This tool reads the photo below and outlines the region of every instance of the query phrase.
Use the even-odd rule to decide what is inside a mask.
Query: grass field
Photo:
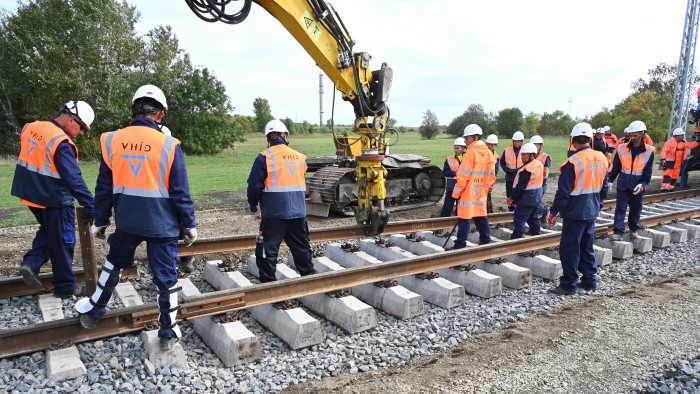
[[[197,205],[216,205],[216,192],[225,192],[238,191],[245,188],[248,175],[254,159],[258,153],[266,148],[264,136],[258,134],[247,136],[247,142],[235,144],[235,150],[214,156],[198,156],[186,157],[186,161],[192,195]],[[422,140],[417,132],[401,134],[398,144],[390,148],[390,153],[409,153],[420,154],[431,158],[432,163],[442,168],[445,156],[451,154],[454,137],[442,134],[431,140]],[[0,163],[0,209],[8,210],[0,220],[0,227],[4,227],[34,222],[34,218],[18,199],[10,195],[15,163],[11,160]],[[290,146],[308,156],[330,156],[336,154],[331,134],[325,135],[291,135]],[[560,137],[556,138],[545,138],[544,151],[553,157],[552,172],[558,172],[559,165],[565,161],[569,138]],[[89,162],[82,161],[81,166],[84,178],[89,188],[94,191],[99,165],[97,161]],[[499,156],[510,143],[510,139],[502,139],[497,149]]]

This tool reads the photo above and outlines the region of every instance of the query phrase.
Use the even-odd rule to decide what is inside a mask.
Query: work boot
[[[618,234],[614,233],[611,235],[610,235],[609,239],[613,241],[618,241],[622,240],[622,236]]]
[[[29,286],[36,287],[42,287],[42,283],[38,275],[30,267],[25,265],[21,265],[19,269],[17,274],[23,277],[23,282]]]
[[[638,235],[636,231],[631,231],[630,234],[630,239],[632,240],[636,240],[638,237]]]
[[[581,282],[577,282],[577,288],[587,291],[592,291],[596,290],[597,287],[593,287],[585,285]]]
[[[186,273],[190,273],[194,271],[195,267],[193,263],[193,259],[194,258],[191,257],[187,258],[178,258],[178,264],[182,270],[182,271]]]
[[[166,351],[171,350],[174,346],[175,344],[179,342],[179,338],[175,337],[171,338],[168,338],[160,337],[160,347],[161,351]]]
[[[87,329],[94,329],[99,319],[95,318],[93,318],[84,313],[80,315],[80,322],[81,326]]]
[[[86,296],[87,294],[86,287],[84,286],[77,286],[72,292],[63,294],[64,293],[54,293],[54,297],[62,299],[66,299],[71,297],[74,296],[79,297]]]
[[[564,290],[566,289],[561,288],[561,286],[558,286],[554,288],[548,290],[548,294],[549,293],[557,295],[572,295],[576,293],[576,291]]]

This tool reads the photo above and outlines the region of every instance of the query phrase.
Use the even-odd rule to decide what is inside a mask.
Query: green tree
[[[592,126],[594,128],[598,128],[606,126],[610,126],[612,129],[613,123],[613,114],[611,110],[605,107],[604,107],[589,120],[587,120]]]
[[[434,112],[429,109],[428,108],[424,114],[422,123],[419,129],[419,132],[422,137],[426,139],[431,139],[439,134],[441,129],[437,117]]]
[[[391,116],[387,121],[386,129],[387,128],[395,128],[397,124],[397,120],[395,118],[391,118]]]
[[[564,136],[569,135],[573,127],[577,123],[568,114],[564,114],[561,110],[557,110],[551,113],[543,113],[541,120],[540,125],[537,129],[538,134],[542,136]]]
[[[667,95],[658,95],[651,90],[647,90],[635,95],[632,95],[616,106],[613,111],[614,119],[614,130],[624,130],[633,120],[641,120],[646,124],[649,135],[655,143],[665,142],[670,115],[671,97]]]
[[[456,136],[462,136],[465,127],[470,124],[478,124],[487,135],[494,132],[492,116],[484,111],[482,104],[471,104],[465,112],[452,120],[445,130],[446,134]]]
[[[274,118],[271,112],[271,109],[267,99],[259,97],[255,99],[253,104],[255,117],[255,130],[259,132],[264,132],[265,125]]]
[[[533,136],[537,134],[537,130],[541,123],[541,116],[535,112],[531,112],[525,116],[522,127],[522,131],[527,135]]]
[[[515,107],[513,108],[501,109],[496,117],[496,126],[499,133],[506,136],[511,135],[515,132],[521,130],[523,123],[523,116],[522,112],[519,108]]]

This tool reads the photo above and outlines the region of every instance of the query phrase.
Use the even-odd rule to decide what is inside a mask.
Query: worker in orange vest
[[[515,207],[514,216],[514,228],[510,239],[522,238],[526,221],[527,222],[530,235],[538,235],[541,233],[540,228],[540,222],[538,209],[542,201],[543,193],[543,181],[544,167],[540,161],[535,159],[537,152],[537,147],[532,143],[526,143],[522,148],[520,153],[523,160],[523,167],[519,170],[513,183],[513,191],[510,198],[508,198],[508,204],[514,203]]]
[[[609,180],[612,185],[619,174],[617,185],[617,194],[614,224],[614,232],[610,239],[615,240],[621,240],[625,230],[625,215],[629,204],[628,225],[631,239],[636,239],[638,231],[641,227],[640,218],[643,205],[643,198],[647,186],[651,179],[654,154],[653,147],[643,142],[643,137],[647,129],[644,122],[638,120],[632,122],[626,131],[629,142],[618,145]]]
[[[549,290],[550,293],[561,295],[575,294],[577,289],[592,290],[597,289],[597,268],[593,246],[595,235],[595,221],[601,209],[608,190],[606,179],[606,160],[603,154],[590,148],[593,130],[588,123],[582,122],[573,127],[571,134],[577,152],[561,166],[557,192],[547,221],[551,226],[555,225],[554,220],[559,214],[563,219],[559,250],[563,272],[558,286]],[[580,271],[582,279],[577,283]]]
[[[176,266],[179,230],[184,227],[184,244],[189,247],[197,237],[197,227],[184,159],[179,140],[163,133],[160,125],[168,109],[166,98],[161,89],[153,85],[143,85],[137,89],[132,99],[132,122],[127,128],[101,134],[102,155],[96,189],[96,215],[93,233],[97,236],[103,236],[108,225],[114,208],[116,230],[110,237],[110,248],[99,278],[96,291],[89,297],[81,298],[74,307],[80,314],[80,323],[84,328],[93,329],[106,311],[106,307],[119,280],[123,269],[133,265],[136,248],[145,241],[149,264],[158,293],[160,346],[162,350],[170,350],[182,335],[176,320],[179,290]]]
[[[664,173],[661,185],[661,192],[668,192],[674,189],[682,167],[687,157],[687,153],[689,145],[685,138],[685,130],[681,128],[676,128],[673,132],[673,136],[664,145],[660,155],[660,163],[664,169]]]
[[[20,198],[20,202],[28,207],[40,225],[33,242],[31,250],[25,254],[18,272],[28,286],[41,287],[42,283],[38,276],[41,266],[50,260],[53,274],[54,296],[64,298],[85,293],[85,288],[77,286],[72,267],[75,243],[75,198],[84,207],[84,211],[88,217],[82,219],[91,222],[94,217],[94,199],[83,178],[78,162],[78,149],[72,140],[89,128],[95,117],[93,109],[85,101],[71,100],[65,104],[58,117],[49,121],[36,121],[25,125],[20,136],[21,148],[15,171],[11,192],[12,195]]]
[[[615,150],[617,143],[618,139],[616,135],[612,133],[612,129],[607,125],[603,127],[604,136],[603,137],[606,144],[606,150],[605,154],[609,162],[612,162],[612,155]]]
[[[489,150],[494,156],[494,163],[495,175],[497,176],[499,172],[499,162],[500,156],[496,153],[495,148],[498,144],[498,137],[494,134],[492,134],[487,137],[486,141],[486,145]],[[494,212],[493,210],[491,192],[492,194],[492,188],[489,188],[487,200],[487,212],[490,213]]]
[[[506,193],[507,198],[511,196],[512,190],[512,183],[515,178],[517,171],[523,166],[522,159],[519,154],[521,148],[523,144],[524,136],[521,131],[516,131],[512,137],[512,146],[507,147],[504,151],[500,159],[501,168],[505,171]],[[509,211],[513,211],[515,206],[509,205],[508,207]]]
[[[258,233],[263,236],[263,241],[256,249],[256,263],[259,273],[259,278],[262,283],[277,281],[276,274],[277,257],[282,240],[284,240],[290,251],[297,269],[302,276],[316,274],[312,261],[312,255],[306,218],[305,192],[306,156],[289,147],[288,137],[289,133],[284,123],[274,118],[265,125],[265,133],[269,147],[258,155],[254,162],[249,176],[247,193],[250,210],[255,214],[259,202],[262,216]]]
[[[470,229],[470,221],[473,220],[480,234],[479,244],[488,244],[491,240],[486,206],[488,190],[492,187],[496,179],[494,165],[494,157],[485,144],[480,139],[483,133],[481,127],[475,124],[470,124],[465,128],[463,136],[467,145],[467,150],[460,165],[457,175],[457,181],[452,196],[458,200],[458,227],[457,238],[454,244],[454,249],[460,249],[466,247],[466,242]]]
[[[552,161],[551,157],[547,154],[542,151],[542,149],[544,142],[543,137],[536,135],[530,138],[530,142],[534,144],[537,149],[537,153],[534,158],[542,163],[543,167],[543,182],[542,191],[543,197],[547,191],[548,177]],[[540,220],[544,225],[549,212],[548,207],[540,203],[538,209],[538,213]]]
[[[463,137],[458,137],[454,142],[453,147],[454,151],[454,155],[447,156],[443,168],[443,174],[446,179],[446,192],[442,209],[441,209],[440,217],[447,217],[451,216],[455,205],[455,200],[452,196],[452,192],[456,183],[456,174],[462,159],[463,154],[466,150],[466,144]]]

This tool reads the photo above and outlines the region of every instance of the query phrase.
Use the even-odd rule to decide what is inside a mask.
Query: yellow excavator
[[[201,19],[208,22],[240,23],[248,16],[253,2],[261,6],[280,22],[301,45],[333,83],[345,101],[349,101],[353,106],[355,114],[354,130],[360,137],[334,137],[338,150],[345,159],[355,159],[351,166],[343,166],[340,170],[321,170],[323,181],[310,182],[310,192],[334,190],[337,202],[343,200],[338,197],[340,180],[354,170],[354,180],[357,184],[356,195],[357,202],[344,206],[351,206],[358,224],[363,226],[366,235],[376,235],[382,233],[389,219],[389,213],[385,206],[387,170],[382,164],[388,149],[386,132],[389,110],[386,104],[392,84],[393,70],[384,62],[378,70],[370,71],[371,56],[365,52],[353,52],[354,43],[341,20],[331,5],[322,0],[284,0],[276,1],[256,0],[185,0],[192,11]],[[424,175],[418,179],[419,186],[430,187],[430,198],[438,200],[444,190],[444,181],[440,173],[437,177],[434,172],[426,180]],[[415,194],[415,185],[410,185],[397,192],[402,195]],[[432,184],[439,186],[432,191]]]

